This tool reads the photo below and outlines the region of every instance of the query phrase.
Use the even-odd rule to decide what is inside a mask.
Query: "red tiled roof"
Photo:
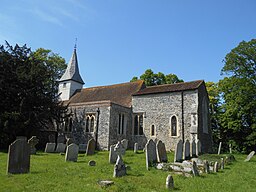
[[[117,104],[127,107],[131,107],[132,103],[132,95],[140,90],[146,86],[142,80],[137,80],[139,81],[125,83],[106,86],[102,86],[89,88],[85,88],[80,91],[76,92],[70,99],[68,102],[71,104],[80,103],[96,102],[101,101],[110,101]]]
[[[138,93],[133,94],[133,96],[143,95],[150,94],[162,93],[171,92],[183,91],[188,90],[193,90],[198,88],[204,81],[202,80],[196,80],[198,81],[184,82],[182,83],[168,84],[153,86],[148,87],[137,92]]]

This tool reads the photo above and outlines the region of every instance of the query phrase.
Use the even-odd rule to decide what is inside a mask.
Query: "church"
[[[60,100],[67,104],[71,115],[63,129],[63,134],[71,136],[76,144],[87,144],[89,139],[94,138],[97,144],[97,148],[101,150],[109,150],[110,145],[115,144],[123,139],[127,139],[129,147],[133,148],[134,143],[138,143],[139,149],[143,149],[146,143],[150,139],[157,140],[162,140],[165,144],[167,150],[175,150],[175,145],[179,140],[186,141],[200,140],[202,148],[202,152],[210,152],[212,148],[212,134],[210,126],[209,107],[209,99],[204,80],[199,80],[181,83],[161,85],[146,87],[142,80],[111,85],[83,88],[84,82],[80,75],[76,50],[75,48],[72,55],[65,72],[59,81],[59,88]]]

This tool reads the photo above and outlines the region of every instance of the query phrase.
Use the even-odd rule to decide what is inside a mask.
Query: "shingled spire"
[[[81,77],[79,71],[77,56],[76,49],[76,45],[75,45],[73,53],[67,67],[65,72],[59,81],[59,89],[60,99],[63,100],[69,100],[71,96],[75,93],[76,90],[82,89],[84,82]]]

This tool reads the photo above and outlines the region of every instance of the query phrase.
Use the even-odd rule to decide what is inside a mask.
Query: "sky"
[[[224,65],[225,56],[242,41],[249,41],[256,37],[256,0],[142,0],[39,0],[1,0],[0,9],[0,44],[5,44],[5,39],[12,45],[19,44],[20,46],[25,44],[33,50],[40,48],[49,49],[63,57],[68,62],[73,52],[76,38],[77,38],[77,51],[80,73],[87,87],[106,85],[128,82],[135,76],[141,76],[147,69],[151,69],[156,73],[161,72],[165,74],[173,73],[185,81],[201,80],[217,82],[222,79],[221,70]]]

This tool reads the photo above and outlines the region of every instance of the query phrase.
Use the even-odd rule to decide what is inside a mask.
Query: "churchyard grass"
[[[77,191],[75,192],[84,191],[134,191],[144,192],[155,191],[167,191],[165,188],[165,181],[169,172],[151,168],[147,172],[145,161],[145,155],[141,150],[137,155],[128,150],[123,158],[124,162],[128,166],[127,173],[129,175],[119,178],[113,178],[113,164],[109,164],[108,159],[108,152],[98,152],[94,155],[90,156],[86,156],[83,154],[79,154],[77,162],[65,162],[65,155],[55,154],[48,154],[40,152],[35,155],[31,155],[31,165],[29,174],[12,174],[6,175],[6,171],[7,153],[0,152],[0,192],[11,191],[9,192],[18,191]],[[174,179],[175,191],[236,191],[255,191],[256,175],[256,159],[255,155],[249,162],[243,162],[247,155],[235,154],[236,161],[224,167],[226,168],[217,173],[204,174],[199,177],[186,178],[181,176],[172,174]],[[101,187],[98,183],[99,180],[111,180],[115,183],[108,187]],[[203,155],[209,160],[216,160],[219,158],[215,155]],[[174,157],[174,153],[168,153],[168,159],[171,163]],[[96,166],[87,166],[90,160],[96,160]]]

